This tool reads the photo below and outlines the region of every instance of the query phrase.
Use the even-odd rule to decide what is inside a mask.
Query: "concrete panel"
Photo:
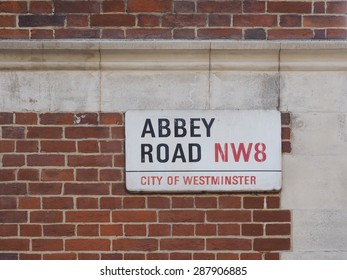
[[[90,111],[95,111],[99,110],[99,96],[100,92],[99,85],[99,72],[80,72],[72,71],[28,72],[19,71],[21,72],[0,72],[0,107],[1,111]]]
[[[286,260],[346,260],[347,258],[347,251],[342,251],[338,252],[332,251],[310,251],[308,252],[285,252],[281,253],[281,259]]]
[[[292,221],[294,230],[293,235],[292,250],[298,254],[302,252],[310,252],[311,254],[314,252],[332,252],[346,254],[347,250],[347,234],[346,236],[347,228],[347,212],[344,210],[323,210],[294,210],[292,213]]]
[[[281,72],[281,94],[280,107],[282,111],[303,112],[347,112],[347,72],[340,72],[330,71],[328,72]]]
[[[102,73],[102,100],[101,109],[104,111],[125,111],[131,109],[208,109],[208,72],[150,72],[152,71],[142,72],[127,71],[121,72],[108,72],[106,71]]]
[[[275,109],[278,107],[279,93],[279,74],[275,72],[229,72],[211,72],[211,84],[210,105],[211,109]]]
[[[311,155],[347,155],[347,114],[343,113],[296,113],[292,115],[292,154]]]
[[[283,155],[282,161],[283,179],[282,185],[281,206],[286,209],[347,209],[347,198],[346,177],[347,163],[346,156],[327,156]]]

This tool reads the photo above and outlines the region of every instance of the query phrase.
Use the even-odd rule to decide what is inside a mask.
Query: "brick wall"
[[[83,38],[120,39],[237,39],[267,39],[271,40],[282,39],[347,39],[347,2],[330,0],[263,1],[237,0],[233,1],[179,0],[123,0],[105,1],[101,0],[81,1],[50,0],[34,1],[0,1],[0,39],[60,39]]]
[[[0,259],[278,259],[281,251],[291,249],[291,211],[280,208],[280,193],[192,194],[131,194],[126,191],[124,181],[124,113],[28,113],[0,113]],[[282,126],[283,152],[290,152],[290,113],[282,113]]]

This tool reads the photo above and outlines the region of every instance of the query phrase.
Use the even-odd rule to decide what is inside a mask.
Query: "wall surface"
[[[280,258],[289,259],[346,258],[346,171],[347,42],[191,42],[187,41],[153,42],[77,42],[73,41],[27,42],[9,41],[0,43],[0,109],[1,138],[0,201],[1,209],[0,242],[1,258],[20,259],[78,258],[107,259],[204,259],[257,259]],[[281,193],[259,194],[187,194],[143,195],[126,193],[124,186],[124,112],[129,109],[275,109],[282,111],[283,187]]]
[[[0,1],[0,39],[69,39],[73,38],[116,39],[193,39],[206,40],[219,39],[248,40],[309,39],[347,39],[347,23],[346,16],[347,6],[345,0],[274,0],[270,1],[226,0],[122,0],[85,0],[77,1],[55,0],[33,0],[29,1]]]

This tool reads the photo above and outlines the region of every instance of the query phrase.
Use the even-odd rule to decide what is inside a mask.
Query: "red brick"
[[[173,39],[194,39],[195,37],[195,30],[193,29],[174,29],[173,32]]]
[[[302,16],[296,15],[284,15],[280,16],[280,26],[285,27],[301,27],[302,23]]]
[[[76,139],[91,138],[108,138],[109,136],[109,128],[105,127],[66,127],[65,132],[66,138]]]
[[[70,15],[68,16],[67,17],[67,26],[70,27],[88,27],[89,23],[89,18],[88,16],[80,15]]]
[[[289,112],[281,112],[281,124],[284,125],[290,125],[291,121],[291,116]]]
[[[14,181],[15,179],[15,170],[11,170],[7,169],[8,170],[0,170],[0,181]]]
[[[29,30],[10,29],[3,29],[1,30],[0,31],[0,39],[28,39],[29,37]]]
[[[99,236],[99,225],[78,225],[77,228],[77,235],[80,236]]]
[[[347,14],[347,2],[343,1],[344,2],[329,2],[325,3],[327,4],[326,12],[332,14]]]
[[[17,180],[22,181],[20,180],[29,181],[38,181],[39,179],[39,170],[35,169],[19,169],[17,175]]]
[[[195,11],[195,4],[194,2],[186,1],[174,1],[174,12],[177,13],[194,13]]]
[[[291,144],[288,140],[287,142],[282,142],[282,153],[290,153],[291,151]]]
[[[124,169],[125,163],[125,158],[124,154],[118,154],[120,155],[115,155],[114,158],[114,165],[112,166],[117,167],[123,169]]]
[[[66,222],[80,222],[78,223],[84,222],[82,223],[89,222],[101,222],[99,223],[105,222],[109,222],[110,220],[110,212],[108,211],[68,211],[65,213],[66,217]]]
[[[63,153],[76,152],[76,143],[73,141],[41,141],[41,152],[52,153]]]
[[[113,211],[112,214],[112,222],[116,223],[120,223],[125,222],[123,223],[142,222],[156,222],[157,220],[157,216],[156,211],[150,211],[143,210],[139,211]]]
[[[190,223],[196,222],[194,223],[200,223],[205,221],[205,213],[204,211],[192,210],[172,210],[168,211],[164,210],[159,212],[159,221],[162,222],[179,223],[183,222]]]
[[[123,200],[123,208],[129,209],[134,208],[145,208],[145,206],[146,202],[144,197],[125,197]]]
[[[263,209],[264,207],[264,197],[260,197],[256,196],[257,197],[244,197],[243,200],[243,208],[248,209]]]
[[[157,13],[161,13],[170,12],[172,8],[172,0],[149,0],[145,1],[141,0],[128,0],[128,4],[127,8],[128,12],[132,13],[135,12],[142,12]]]
[[[118,29],[103,29],[102,32],[102,38],[105,39],[124,39],[125,37],[124,30]]]
[[[98,179],[98,170],[96,169],[76,169],[76,180],[79,181],[97,181]]]
[[[267,3],[267,12],[272,13],[288,13],[303,14],[311,13],[312,7],[312,3],[310,2],[301,2],[297,1],[293,2],[286,2],[282,1],[276,2],[271,1]]]
[[[6,138],[11,139],[23,139],[25,135],[25,128],[23,127],[11,127],[5,126],[3,127],[2,128],[2,137],[6,139]]]
[[[43,254],[43,260],[76,260],[76,254],[74,253],[55,253],[51,254]]]
[[[124,235],[127,236],[146,236],[146,231],[147,233],[146,226],[147,225],[124,225]]]
[[[29,138],[48,139],[58,139],[62,138],[62,128],[56,127],[28,127],[28,131],[27,136]]]
[[[213,14],[209,16],[209,18],[208,25],[212,27],[219,26],[230,26],[231,24],[231,17],[232,16],[228,15]]]
[[[239,260],[239,258],[238,254],[232,253],[218,253],[217,256],[217,258],[215,259],[220,260]]]
[[[241,253],[240,256],[240,260],[262,260],[262,254],[260,253]]]
[[[135,29],[127,29],[126,32],[126,39],[171,39],[172,37],[171,33],[171,29],[165,28],[137,28]],[[122,139],[125,137],[121,137],[122,135],[117,134],[118,130],[119,129],[113,129],[112,134],[114,139]]]
[[[124,12],[125,10],[125,5],[123,0],[116,0],[112,1],[104,1],[102,4],[103,13],[109,13],[120,12]]]
[[[127,195],[128,193],[125,187],[125,183],[123,182],[121,183],[113,183],[112,186],[112,195]]]
[[[123,234],[123,226],[121,225],[100,225],[100,235],[103,236],[122,236]]]
[[[212,224],[197,224],[196,227],[195,232],[197,236],[213,236],[217,234],[217,229],[216,225]]]
[[[210,222],[247,222],[251,221],[251,211],[241,210],[210,210],[212,211],[207,211],[207,221]]]
[[[0,253],[0,260],[18,260],[18,254],[16,253]]]
[[[20,225],[20,236],[37,237],[41,237],[42,235],[42,229],[41,225],[35,225],[29,224],[27,225]]]
[[[233,18],[233,26],[238,27],[236,26],[245,27],[253,27],[257,26],[262,27],[270,27],[277,26],[277,16],[273,15],[234,15]]]
[[[32,195],[57,195],[61,194],[62,186],[62,184],[60,183],[30,183],[29,186],[29,193]]]
[[[6,141],[8,140],[1,141],[0,139],[0,153],[14,152],[15,142],[13,141]]]
[[[138,15],[138,18],[137,25],[143,27],[150,27],[159,26],[160,24],[160,18],[158,16],[152,15]]]
[[[217,208],[217,197],[196,197],[195,200],[195,204],[196,208]]]
[[[92,197],[78,197],[76,200],[77,209],[98,209],[98,198]]]
[[[265,40],[267,36],[266,33],[266,31],[262,28],[256,28],[252,29],[247,29],[245,30],[244,39],[252,39]]]
[[[277,196],[270,196],[266,197],[266,208],[270,209],[279,208],[280,206],[280,198]]]
[[[291,220],[291,215],[289,210],[255,210],[253,213],[253,220],[256,222],[290,222]]]
[[[28,155],[27,158],[27,162],[29,166],[64,166],[65,161],[64,156],[65,155],[45,155],[40,154],[36,155]]]
[[[65,17],[64,16],[50,15],[19,15],[18,18],[18,26],[21,27],[45,27],[50,26],[54,27],[59,26],[64,26]]]
[[[45,113],[39,115],[40,123],[40,124],[49,125],[49,124],[54,125],[64,125],[73,124],[74,122],[74,118],[72,113]]]
[[[82,184],[74,183],[66,183],[64,187],[64,195],[108,195],[109,193],[109,184],[101,183],[80,183]]]
[[[98,153],[99,151],[99,146],[98,142],[94,140],[89,140],[91,141],[79,141],[78,144],[78,149],[79,153]]]
[[[75,234],[75,225],[63,224],[56,224],[52,225],[43,225],[43,230],[44,236],[74,236]]]
[[[254,247],[253,249],[257,251],[272,251],[289,250],[290,248],[290,239],[288,238],[263,238],[261,239],[255,239],[254,242]]]
[[[347,39],[347,30],[337,29],[328,29],[327,32],[327,38],[330,39]]]
[[[44,181],[73,181],[74,179],[74,170],[72,169],[43,169],[41,175],[41,180]]]
[[[85,155],[87,156],[81,155],[75,155],[73,156],[68,156],[68,166],[77,167],[111,167],[112,165],[112,156],[110,155]]]
[[[264,231],[263,228],[263,224],[242,224],[242,235],[247,236],[262,236]]]
[[[100,258],[100,257],[98,253],[94,254],[88,253],[79,253],[78,256],[78,260],[99,260]]]
[[[27,212],[25,211],[2,211],[0,217],[0,223],[23,223],[27,222]]]
[[[86,39],[90,39],[99,38],[100,36],[100,30],[96,29],[82,29],[78,28],[80,29],[56,29],[55,32],[55,38],[58,39],[81,39],[85,38]]]
[[[290,235],[291,233],[291,225],[289,224],[267,224],[266,227],[266,235]]]
[[[119,254],[113,253],[115,254],[101,254],[101,260],[123,260],[123,254]]]
[[[194,208],[194,198],[190,197],[172,197],[172,208]]]
[[[32,250],[35,251],[59,251],[63,250],[63,240],[59,239],[33,239],[32,242]]]
[[[30,2],[29,11],[30,13],[37,14],[47,14],[52,13],[52,8],[53,10],[52,3],[45,1],[34,1]]]
[[[19,197],[18,200],[18,208],[21,209],[40,209],[41,207],[41,201],[39,197]]]
[[[172,235],[175,236],[183,236],[187,237],[190,236],[194,236],[194,225],[180,224],[174,224],[172,227]]]
[[[215,255],[212,253],[194,253],[193,255],[193,259],[196,260],[213,260],[215,259]]]
[[[120,125],[120,126],[124,124],[123,119],[123,114],[119,113],[100,113],[100,124],[105,124]]]
[[[144,260],[146,259],[146,255],[142,253],[124,253],[124,260]]]
[[[313,37],[313,31],[308,29],[274,29],[272,30],[268,30],[268,39],[272,40],[289,39],[312,39]]]
[[[7,236],[17,236],[18,234],[18,226],[16,225],[6,225],[0,224],[0,236],[4,237]]]
[[[147,260],[169,260],[169,254],[167,253],[151,253],[147,254]]]
[[[1,210],[6,209],[16,209],[17,207],[17,201],[15,197],[0,197],[0,208]],[[0,174],[1,176],[1,172]]]
[[[17,112],[19,113],[15,113],[15,123],[18,124],[29,124],[33,125],[37,124],[37,114],[35,113],[21,113]]]
[[[38,152],[38,141],[34,141],[32,140],[28,141],[24,140],[21,140],[16,142],[16,151],[19,152]]]
[[[60,211],[32,211],[30,214],[30,222],[33,223],[61,223],[63,220],[63,213]]]
[[[324,29],[315,29],[314,32],[314,39],[326,39],[326,30]]]
[[[70,251],[110,251],[111,244],[110,240],[106,239],[72,239],[70,240],[66,240],[65,243],[65,250]]]
[[[22,253],[19,255],[19,259],[22,260],[41,260],[41,254],[28,254]]]
[[[30,241],[27,239],[0,239],[0,251],[28,251],[29,249],[29,245]]]
[[[314,8],[313,13],[316,14],[323,13],[324,15],[325,11],[325,2],[315,2],[314,4],[313,2]]]
[[[64,14],[69,13],[99,13],[100,11],[100,5],[98,1],[87,1],[89,2],[83,1],[67,1],[69,2],[61,1],[55,1],[54,3],[55,13],[60,13]]]
[[[43,197],[42,200],[43,209],[72,209],[74,205],[73,200],[72,198],[66,197]]]
[[[22,13],[26,13],[27,11],[27,2],[25,1],[3,1],[1,2],[0,3],[0,12],[3,13],[17,13],[15,14]]]
[[[219,225],[218,226],[218,235],[221,236],[230,235],[239,236],[240,234],[240,225],[238,224],[221,224]]]
[[[53,30],[41,29],[32,29],[31,32],[31,39],[54,39]],[[36,124],[35,122],[34,124]]]
[[[279,253],[265,253],[264,259],[267,260],[279,260],[280,258],[280,257]]]
[[[122,208],[122,198],[118,197],[103,197],[101,198],[100,199],[100,209],[120,209]]]
[[[281,131],[281,135],[282,139],[290,140],[291,133],[291,129],[288,127],[282,127]]]
[[[207,19],[205,15],[189,15],[173,14],[169,14],[162,17],[162,26],[165,27],[179,27],[198,26],[205,26],[207,21]]]
[[[252,250],[252,240],[248,239],[228,238],[212,238],[206,240],[206,244],[207,250],[232,250],[247,251]]]
[[[91,15],[90,21],[90,25],[93,27],[108,27],[135,26],[135,17],[134,15],[124,14],[116,14],[112,15],[105,14],[101,15]]]
[[[242,37],[242,31],[241,29],[227,28],[200,28],[202,29],[198,29],[197,37],[200,39],[241,39]]]
[[[19,167],[25,165],[25,160],[24,155],[23,155],[5,154],[2,158],[2,166],[5,167]]]
[[[170,199],[167,197],[154,197],[152,196],[147,198],[148,208],[163,209],[171,208],[170,207]]]
[[[173,252],[175,253],[170,253],[170,260],[192,260],[192,254],[190,253],[183,253]]]
[[[304,16],[304,27],[320,27],[324,28],[331,27],[346,27],[346,24],[347,20],[345,16],[324,16],[326,15],[319,16],[315,15],[317,16]]]
[[[98,113],[77,113],[79,114],[74,114],[74,124],[77,125],[89,124],[90,125],[98,125],[99,123],[98,119],[99,117]]]
[[[242,2],[240,1],[217,1],[219,2],[213,1],[199,1],[197,4],[197,10],[198,12],[207,13],[241,13],[242,11]]]
[[[151,236],[170,236],[171,234],[171,225],[161,224],[150,224],[149,226],[148,235]]]
[[[243,13],[264,13],[265,11],[265,1],[243,1]]]
[[[1,15],[0,18],[0,27],[16,27],[16,16],[8,15]],[[1,115],[0,117],[0,124],[1,122]]]
[[[100,170],[100,181],[121,181],[122,179],[122,174],[121,170],[113,169],[104,169]]]
[[[26,185],[23,183],[0,183],[0,195],[23,195],[27,194],[27,192]]]
[[[3,112],[4,113],[0,113],[0,124],[12,124],[13,122],[13,113],[9,113]],[[8,16],[0,16],[0,25],[3,17],[8,18],[10,17]]]
[[[173,238],[167,239],[169,238],[164,238],[160,240],[160,249],[163,250],[178,251],[199,250],[204,250],[205,242],[205,240],[201,238]]]

